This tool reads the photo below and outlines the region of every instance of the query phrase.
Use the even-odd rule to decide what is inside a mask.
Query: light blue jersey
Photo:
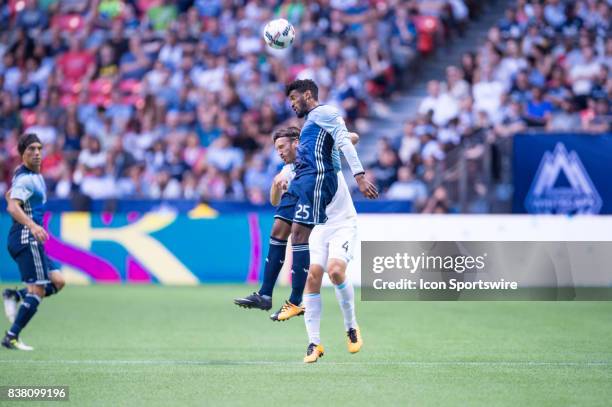
[[[46,201],[46,186],[42,175],[29,169],[25,165],[21,165],[16,171],[12,180],[10,198],[21,201],[23,210],[27,216],[31,218],[37,224],[41,226],[43,222],[44,208]],[[9,235],[9,240],[17,241],[21,244],[26,244],[33,238],[28,228],[14,220]]]

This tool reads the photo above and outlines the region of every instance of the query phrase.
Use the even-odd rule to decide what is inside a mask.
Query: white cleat
[[[17,314],[18,308],[18,302],[15,297],[7,290],[3,294],[3,298],[4,308],[5,314],[8,320],[11,324],[14,323]]]
[[[18,339],[13,336],[12,336],[7,333],[2,340],[1,343],[2,346],[8,349],[12,349],[26,351],[32,351],[35,349],[34,348],[25,344]]]
[[[24,351],[33,351],[34,349],[34,348],[30,346],[25,344],[26,343],[21,342],[21,340],[17,340],[17,341],[14,345],[16,349]]]

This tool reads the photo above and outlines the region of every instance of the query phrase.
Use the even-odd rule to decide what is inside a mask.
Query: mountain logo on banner
[[[541,161],[526,199],[525,204],[528,212],[536,214],[597,214],[601,210],[602,200],[575,150],[568,153],[563,143],[557,143],[553,152],[546,151]]]

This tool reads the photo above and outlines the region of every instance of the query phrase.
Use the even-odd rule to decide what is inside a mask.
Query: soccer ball
[[[264,29],[263,36],[266,43],[269,47],[276,49],[283,49],[288,47],[293,43],[295,35],[295,30],[291,23],[285,19],[281,18],[270,21],[267,23]]]

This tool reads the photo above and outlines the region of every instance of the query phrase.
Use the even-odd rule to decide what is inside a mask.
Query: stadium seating
[[[306,5],[278,0],[274,13],[252,1],[223,10],[219,1],[46,1],[8,1],[0,14],[0,85],[3,115],[0,119],[0,153],[9,167],[17,163],[15,137],[32,126],[53,126],[57,135],[47,150],[59,155],[62,171],[43,169],[52,197],[69,197],[83,192],[81,181],[96,178],[94,185],[115,186],[113,198],[186,198],[265,201],[266,188],[281,162],[273,151],[269,134],[277,126],[295,122],[283,94],[283,84],[294,78],[312,77],[320,84],[322,101],[342,108],[350,128],[356,128],[395,92],[406,70],[413,69],[418,54],[432,54],[439,41],[462,31],[468,18],[479,10],[478,1],[331,2],[331,9],[313,1]],[[474,163],[492,143],[518,128],[536,126],[554,129],[575,124],[582,129],[603,129],[606,108],[595,101],[610,95],[610,6],[604,2],[520,2],[491,30],[483,48],[464,57],[463,65],[449,69],[447,82],[431,85],[432,91],[417,116],[406,116],[405,135],[380,144],[382,161],[371,165],[376,179],[388,198],[416,200],[415,209],[448,211],[453,202],[426,202],[428,197],[453,195],[439,175],[450,177],[456,164],[455,146],[469,144]],[[274,15],[287,17],[298,31],[296,47],[279,51],[266,49],[259,33],[262,25]],[[78,159],[92,137],[100,140],[101,153],[110,158],[102,170],[78,164]],[[593,49],[593,58],[586,63],[570,39],[577,37],[581,47]],[[218,160],[219,151],[241,156],[242,160]],[[130,166],[117,166],[110,157],[126,156]],[[0,181],[0,192],[8,188],[10,171]],[[521,75],[527,75],[527,87],[521,88]],[[171,174],[171,182],[165,182],[160,172]],[[532,97],[538,87],[542,96]],[[45,115],[50,123],[39,123]]]
[[[497,25],[490,28],[481,47],[465,54],[459,64],[447,68],[446,77],[428,83],[426,96],[416,112],[406,115],[402,134],[378,144],[377,160],[370,168],[386,198],[414,200],[414,210],[429,213],[464,212],[480,213],[492,211],[491,202],[502,198],[509,203],[512,136],[517,132],[537,130],[541,131],[606,133],[611,130],[612,69],[611,7],[608,1],[526,1],[512,2]]]

